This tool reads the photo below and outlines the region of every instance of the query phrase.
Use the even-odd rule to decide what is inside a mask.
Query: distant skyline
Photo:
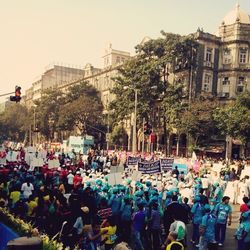
[[[183,34],[188,34],[196,31],[198,27],[203,28],[204,32],[215,33],[227,13],[233,9],[238,1],[233,0],[109,0],[15,0],[0,0],[0,25],[1,29],[0,54],[1,58],[0,63],[0,95],[14,90],[15,85],[21,85],[23,95],[32,83],[39,78],[49,64],[56,63],[73,66],[84,66],[89,63],[96,67],[102,67],[102,57],[105,49],[110,42],[114,49],[127,51],[134,55],[134,48],[146,36],[153,38],[159,37],[161,31]],[[250,0],[240,0],[240,4],[242,9],[250,13]]]

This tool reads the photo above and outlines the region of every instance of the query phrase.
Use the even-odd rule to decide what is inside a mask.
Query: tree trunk
[[[179,156],[179,148],[180,144],[179,146],[180,142],[180,137],[178,133],[177,136],[177,141],[176,152],[176,156]]]
[[[165,155],[168,156],[169,154],[169,153],[168,146],[169,148],[168,137],[167,139],[168,135],[167,135],[166,120],[165,114],[164,112],[163,121],[164,135],[165,152]]]

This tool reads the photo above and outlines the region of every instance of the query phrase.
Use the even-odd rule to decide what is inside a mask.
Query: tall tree
[[[217,126],[221,133],[226,136],[230,136],[236,139],[240,139],[245,147],[250,140],[250,92],[246,91],[238,96],[235,101],[224,106],[216,109],[213,115],[216,122]]]
[[[5,111],[1,114],[0,119],[0,133],[1,139],[9,139],[17,141],[23,141],[25,137],[25,135],[29,128],[28,116],[28,112],[27,108],[20,104],[14,104],[12,103],[6,107]]]
[[[83,95],[77,99],[62,106],[60,110],[59,127],[62,126],[71,132],[74,128],[74,126],[78,128],[81,134],[81,135],[88,134],[93,134],[93,130],[99,131],[98,127],[102,122],[102,113],[103,107],[101,103],[89,96]]]
[[[59,114],[60,106],[63,105],[64,101],[63,95],[62,91],[61,91],[57,89],[48,89],[42,93],[42,98],[39,100],[35,102],[36,106],[35,110],[37,119],[37,125],[42,135],[47,139],[53,139],[54,135],[54,134],[57,130],[57,126],[59,118]]]

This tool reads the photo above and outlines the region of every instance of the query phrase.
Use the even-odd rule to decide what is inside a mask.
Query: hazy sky
[[[56,62],[73,65],[84,65],[89,62],[95,66],[102,66],[102,55],[107,45],[110,41],[115,49],[128,51],[133,53],[135,46],[146,36],[153,38],[159,37],[161,29],[167,32],[186,34],[196,31],[198,27],[203,27],[204,31],[214,33],[225,15],[235,7],[237,0],[0,0],[0,57],[0,94],[12,91],[17,84],[21,85],[23,91],[31,86],[32,82],[37,79],[45,71],[45,67],[51,63]],[[250,13],[250,0],[240,0],[241,8]]]

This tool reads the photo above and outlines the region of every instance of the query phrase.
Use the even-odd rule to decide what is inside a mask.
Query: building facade
[[[186,69],[181,65],[177,65],[175,72],[175,80],[182,82],[188,92],[191,99],[203,95],[217,97],[220,102],[227,102],[235,99],[238,95],[246,90],[250,91],[250,17],[248,13],[241,9],[238,4],[234,9],[225,16],[220,25],[216,34],[207,33],[200,29],[195,33],[193,35],[199,45],[195,52],[195,64],[193,67]],[[240,145],[235,145],[232,139],[227,138],[227,155],[231,159],[231,151],[239,156],[241,155]],[[176,141],[179,141],[176,134],[172,134],[171,144],[175,150],[177,148]],[[225,147],[218,150],[219,146],[217,144],[217,150],[214,146],[214,152],[226,152],[226,148]],[[185,135],[180,142],[185,148]]]
[[[41,76],[38,80],[32,83],[32,87],[25,91],[25,105],[29,108],[33,106],[35,101],[40,99],[44,90],[51,88],[59,88],[68,83],[84,78],[84,70],[82,69],[74,68],[65,66],[53,65],[48,67],[48,68]]]
[[[181,65],[177,65],[172,75],[168,77],[175,81],[183,82],[185,90],[189,93],[189,99],[195,98],[203,94],[217,97],[222,102],[226,102],[234,98],[245,90],[250,90],[250,18],[248,13],[242,10],[238,4],[233,10],[224,17],[215,34],[207,33],[200,29],[196,32],[192,34],[199,45],[194,53],[196,65],[188,69]],[[108,105],[114,98],[110,92],[114,85],[113,78],[118,75],[117,67],[130,58],[130,54],[127,52],[113,49],[111,43],[105,51],[103,58],[103,69],[95,68],[90,64],[86,64],[84,68],[80,70],[59,66],[55,66],[45,72],[39,80],[33,83],[31,88],[26,91],[26,102],[27,106],[31,105],[33,100],[39,99],[43,90],[52,87],[56,87],[66,91],[68,87],[83,81],[87,81],[100,92],[103,104],[106,110]],[[170,152],[177,154],[179,149],[182,155],[186,155],[186,135],[178,135],[174,130],[168,144]],[[131,121],[126,121],[125,126],[128,132],[129,142],[128,149],[130,149],[131,127]],[[167,142],[162,139],[162,132],[157,132],[157,145]],[[233,144],[231,139],[229,147],[233,148]],[[145,38],[146,41],[151,38]]]

